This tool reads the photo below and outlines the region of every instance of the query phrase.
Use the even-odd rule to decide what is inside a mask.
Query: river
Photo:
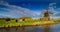
[[[17,27],[5,28],[0,29],[0,32],[44,32],[44,27],[42,26],[28,26],[24,27]],[[50,32],[60,32],[60,24],[55,24],[57,25],[51,25],[50,28]]]

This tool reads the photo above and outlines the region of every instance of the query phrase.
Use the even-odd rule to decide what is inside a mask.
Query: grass
[[[2,20],[0,20],[0,27],[5,27],[3,26],[8,27],[9,24],[10,28],[12,26],[16,26],[21,25],[19,26],[28,25],[34,25],[31,23],[37,22],[41,22],[41,23],[45,21],[36,20],[32,20],[22,21],[17,20],[19,21],[17,23],[15,20],[11,20],[7,22],[8,21]],[[55,22],[57,22],[57,20],[52,20]]]

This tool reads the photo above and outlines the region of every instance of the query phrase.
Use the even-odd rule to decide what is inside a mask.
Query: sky
[[[54,13],[55,14],[51,16],[54,17],[60,17],[60,0],[0,0],[0,16],[3,17],[17,17],[26,16],[27,15],[33,17],[31,16],[36,17],[42,17],[40,16],[44,13],[41,13],[46,10],[48,7],[48,10]],[[22,10],[23,10],[23,11],[22,12]],[[25,11],[25,12],[24,13],[24,11]]]

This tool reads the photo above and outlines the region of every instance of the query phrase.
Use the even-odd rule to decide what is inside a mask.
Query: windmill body
[[[48,21],[50,20],[50,15],[53,14],[53,13],[47,10],[43,13],[44,17],[43,15],[43,20]]]

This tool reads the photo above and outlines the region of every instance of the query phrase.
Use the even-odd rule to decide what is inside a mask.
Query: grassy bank
[[[59,22],[54,20],[50,21],[44,21],[36,20],[32,20],[22,21],[18,20],[16,23],[16,20],[12,20],[8,21],[8,22],[4,20],[0,20],[0,27],[7,27],[18,26],[30,25],[35,25],[39,24],[40,26],[40,24],[51,23],[56,23]]]

